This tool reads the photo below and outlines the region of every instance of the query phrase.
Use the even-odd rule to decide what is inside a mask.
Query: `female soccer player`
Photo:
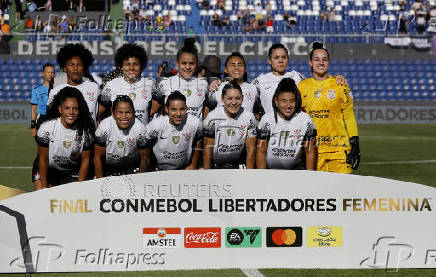
[[[154,79],[147,77],[140,77],[147,64],[147,56],[143,47],[132,43],[127,43],[118,49],[114,58],[116,67],[121,69],[121,75],[110,81],[106,84],[102,91],[101,102],[102,106],[100,107],[103,111],[107,107],[111,107],[110,102],[115,100],[118,95],[126,95],[130,97],[134,104],[136,117],[145,125],[148,123],[152,105],[158,105],[152,99],[154,92],[155,83]]]
[[[90,113],[94,121],[96,121],[98,109],[97,100],[100,94],[100,90],[97,84],[88,80],[83,78],[84,71],[88,71],[93,62],[93,58],[91,52],[85,48],[82,44],[76,43],[78,44],[67,44],[61,48],[57,55],[57,61],[61,69],[63,69],[67,76],[67,83],[58,85],[59,86],[53,88],[49,93],[47,104],[50,106],[55,96],[59,91],[68,86],[77,88],[82,94],[87,104]]]
[[[161,103],[166,102],[166,98],[174,91],[181,91],[186,98],[187,113],[197,117],[203,120],[203,107],[208,86],[207,82],[205,78],[198,78],[194,76],[198,62],[198,51],[195,45],[195,40],[192,38],[185,38],[184,45],[177,53],[177,59],[176,64],[179,73],[177,75],[167,78],[162,79],[158,86],[159,96]]]
[[[322,43],[313,43],[313,49],[310,54],[310,58],[309,63],[312,70],[312,77],[300,82],[299,87],[302,97],[302,106],[305,110],[313,119],[318,132],[317,138],[318,152],[318,170],[343,173],[351,173],[351,169],[357,169],[360,161],[359,141],[356,121],[354,116],[353,107],[353,99],[349,86],[339,86],[333,77],[328,74],[329,62],[329,54]]]
[[[305,78],[302,74],[293,70],[290,72],[286,71],[289,61],[289,57],[288,52],[284,45],[280,43],[278,43],[271,46],[268,51],[268,62],[271,66],[271,72],[269,73],[259,75],[252,83],[257,89],[259,93],[261,105],[265,113],[273,112],[272,102],[273,96],[277,87],[279,82],[284,78],[292,78],[297,85]],[[338,84],[346,84],[346,79],[342,76],[338,75],[336,78]]]
[[[245,164],[246,168],[254,168],[255,162],[255,150],[256,136],[255,119],[253,114],[244,110],[241,106],[243,101],[242,89],[236,81],[232,81],[224,85],[222,95],[223,107],[219,107],[209,113],[204,122],[205,141],[204,160],[204,169],[217,168],[238,168]]]
[[[53,102],[47,112],[46,118],[42,120],[38,129],[35,139],[39,146],[39,169],[41,181],[41,188],[45,188],[75,181],[82,181],[86,179],[89,167],[90,151],[92,146],[95,129],[93,120],[87,108],[87,104],[80,91],[76,88],[67,86],[59,91],[59,93],[53,98]]]
[[[224,76],[228,81],[235,80],[240,86],[242,90],[243,94],[243,100],[242,107],[247,111],[253,113],[253,108],[258,97],[257,88],[253,85],[247,82],[247,72],[246,63],[244,57],[238,52],[234,52],[229,56],[228,56],[225,62],[224,72]],[[210,86],[210,89],[213,89],[213,86],[220,85],[215,91],[211,91],[208,98],[210,108],[217,106],[218,107],[222,107],[223,103],[221,99],[223,87],[229,82],[222,82],[219,80],[215,80],[213,85]]]
[[[147,125],[145,135],[148,146],[148,148],[152,148],[153,153],[157,161],[158,170],[194,169],[197,168],[198,159],[199,160],[203,137],[202,132],[202,125],[200,119],[192,115],[187,113],[186,98],[181,92],[175,91],[168,96],[165,108],[166,115],[155,118]]]
[[[284,78],[279,83],[273,97],[273,112],[265,114],[262,118],[258,126],[257,136],[258,136],[256,159],[256,166],[260,169],[301,169],[316,170],[316,148],[315,144],[316,132],[312,119],[305,113],[301,109],[301,97],[295,82],[290,78]],[[305,159],[305,164],[302,163]]]
[[[132,174],[138,172],[145,172],[147,161],[146,148],[144,136],[145,132],[145,127],[138,118],[135,117],[135,111],[132,99],[126,95],[119,95],[114,100],[112,106],[112,115],[101,122],[95,134],[95,143],[94,154],[95,174],[97,178],[105,176],[115,176],[128,174]]]

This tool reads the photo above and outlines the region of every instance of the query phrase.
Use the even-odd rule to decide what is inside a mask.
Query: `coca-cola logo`
[[[221,228],[210,227],[208,228],[185,228],[184,236],[185,240],[184,244],[186,248],[221,248]]]

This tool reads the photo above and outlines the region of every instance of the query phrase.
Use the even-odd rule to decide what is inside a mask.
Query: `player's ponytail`
[[[301,95],[296,84],[294,80],[290,78],[285,78],[280,81],[280,82],[277,87],[273,96],[272,103],[273,110],[276,123],[277,123],[277,115],[278,109],[275,103],[276,98],[278,100],[279,95],[283,93],[294,93],[296,102],[294,114],[298,114],[301,110],[302,102]]]
[[[194,55],[196,59],[196,62],[198,62],[198,50],[196,46],[195,45],[195,39],[193,38],[185,38],[184,42],[184,46],[182,48],[178,50],[177,55],[177,61],[179,61],[182,54],[184,53],[188,53]]]
[[[310,60],[312,60],[313,54],[314,51],[320,49],[325,50],[327,54],[328,59],[330,59],[329,53],[327,49],[324,47],[323,43],[319,42],[314,42],[312,45],[312,49],[310,53]]]

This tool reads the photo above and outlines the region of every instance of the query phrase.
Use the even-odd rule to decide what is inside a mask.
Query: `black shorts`
[[[79,170],[56,170],[58,169],[49,168],[48,173],[48,177],[47,179],[49,186],[56,186],[64,184],[78,181],[79,174]]]

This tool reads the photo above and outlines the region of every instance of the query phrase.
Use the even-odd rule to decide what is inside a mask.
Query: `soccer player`
[[[119,95],[114,100],[112,106],[112,116],[105,119],[100,123],[96,131],[95,138],[94,154],[95,174],[98,179],[104,176],[116,176],[128,174],[132,174],[138,172],[145,172],[147,155],[145,148],[145,141],[144,137],[145,131],[145,127],[138,118],[135,117],[135,111],[132,99],[126,95]]]
[[[65,87],[69,86],[77,88],[82,94],[86,102],[94,122],[96,122],[98,107],[97,102],[100,92],[99,86],[95,83],[83,78],[83,73],[89,69],[93,62],[93,58],[91,52],[85,48],[82,44],[76,43],[78,44],[67,44],[61,48],[57,55],[57,61],[61,69],[63,69],[67,76],[67,83],[59,85],[50,91],[47,103],[50,106],[56,94]]]
[[[198,62],[198,51],[195,45],[195,40],[192,38],[186,38],[184,42],[184,46],[178,50],[176,65],[178,68],[178,74],[171,77],[162,79],[158,86],[160,102],[165,103],[166,99],[172,92],[177,91],[181,92],[186,97],[187,113],[195,116],[203,120],[203,108],[205,100],[205,95],[207,92],[208,85],[205,78],[198,78],[194,76]]]
[[[349,86],[340,86],[332,76],[328,74],[329,62],[330,57],[328,51],[324,48],[322,43],[314,42],[312,52],[311,50],[309,63],[312,70],[312,77],[300,82],[299,87],[302,97],[302,106],[306,112],[312,117],[317,129],[318,163],[318,170],[325,171],[343,173],[351,173],[352,169],[357,169],[360,161],[359,141],[356,121],[354,116],[353,107],[353,98]]]
[[[39,168],[41,184],[41,188],[46,188],[76,181],[82,181],[86,179],[89,168],[90,153],[92,146],[95,129],[93,120],[87,107],[87,103],[78,89],[68,86],[60,90],[53,99],[52,105],[48,107],[46,117],[40,122],[38,122],[38,130],[35,139],[39,146],[38,152],[39,158]]]
[[[250,169],[254,168],[255,162],[256,132],[255,119],[253,114],[247,111],[242,107],[243,97],[242,90],[236,80],[227,83],[223,88],[222,97],[223,107],[217,107],[214,111],[210,112],[204,121],[205,144],[204,151],[204,169],[217,168],[236,168],[245,167]]]
[[[187,113],[186,97],[179,91],[175,91],[168,96],[165,107],[165,115],[155,118],[146,126],[146,139],[149,149],[152,149],[154,156],[156,157],[158,170],[195,169],[199,160],[203,137],[202,130],[202,124],[199,118],[191,114]]]
[[[277,87],[279,82],[284,78],[292,78],[297,85],[305,78],[302,74],[293,70],[290,72],[286,71],[289,61],[289,57],[288,52],[284,45],[280,43],[278,43],[271,46],[268,51],[268,62],[271,66],[271,72],[269,73],[259,75],[252,83],[257,89],[259,93],[261,105],[263,109],[264,113],[273,112],[272,102],[273,96]],[[336,76],[338,84],[346,84],[346,81],[344,77],[340,75]]]
[[[40,115],[46,115],[46,107],[48,98],[49,86],[54,77],[55,69],[53,65],[49,63],[43,64],[43,69],[42,73],[44,79],[43,84],[37,86],[32,90],[31,101],[30,100],[31,106],[31,122],[32,136],[36,136],[36,121]]]
[[[224,73],[224,77],[230,81],[234,80],[238,83],[242,90],[243,94],[243,100],[242,107],[247,111],[253,113],[253,108],[258,97],[258,93],[257,88],[253,85],[247,82],[247,69],[245,60],[243,56],[238,52],[234,52],[229,56],[228,56],[225,62]],[[219,80],[215,80],[209,87],[212,91],[209,92],[208,103],[209,101],[209,107],[214,108],[215,106],[222,107],[223,103],[221,99],[223,87],[228,83],[227,81],[223,82]],[[218,86],[216,90],[214,89],[217,84]]]
[[[147,64],[147,55],[143,47],[132,43],[127,43],[118,49],[114,58],[116,67],[121,69],[121,75],[108,82],[103,89],[101,95],[101,104],[100,108],[103,112],[105,106],[110,106],[110,102],[115,100],[118,95],[127,95],[132,99],[135,109],[135,115],[144,125],[148,124],[150,114],[152,105],[157,105],[154,100],[152,100],[155,88],[155,82],[153,78],[143,77],[141,75]]]
[[[301,97],[295,82],[290,78],[284,78],[279,83],[273,97],[273,112],[265,114],[258,125],[257,136],[258,137],[256,159],[256,167],[260,169],[301,169],[316,170],[316,129],[310,116],[301,110]]]

